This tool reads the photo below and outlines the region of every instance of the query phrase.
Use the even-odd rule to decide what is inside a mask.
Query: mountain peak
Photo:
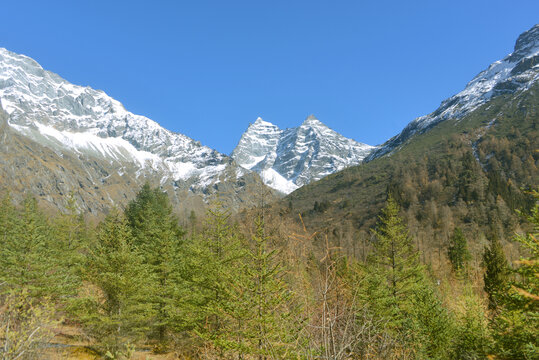
[[[241,167],[258,172],[263,181],[269,186],[283,193],[287,194],[304,185],[347,167],[359,164],[374,148],[347,138],[330,129],[317,119],[314,115],[309,115],[300,126],[281,130],[276,126],[258,119],[255,123],[250,125],[248,131],[243,134],[237,146],[231,155]]]
[[[385,154],[390,153],[399,147],[415,134],[424,132],[440,122],[452,119],[457,121],[498,95],[512,94],[529,88],[534,83],[539,81],[539,23],[519,36],[516,42],[514,52],[502,59],[493,63],[486,69],[473,78],[462,91],[443,101],[438,109],[429,114],[415,119],[406,126],[400,134],[396,135],[370,154],[366,161],[372,160]]]
[[[258,131],[261,129],[267,128],[271,128],[275,130],[279,130],[277,126],[271,123],[264,120],[260,117],[258,117],[255,121],[255,122],[250,124],[248,128],[248,132],[250,130]]]
[[[510,60],[514,62],[533,55],[539,51],[539,23],[520,35],[517,39],[515,44],[514,51],[510,56]]]
[[[305,119],[302,125],[307,125],[311,126],[316,125],[323,125],[325,126],[322,122],[315,117],[315,115],[311,114]]]

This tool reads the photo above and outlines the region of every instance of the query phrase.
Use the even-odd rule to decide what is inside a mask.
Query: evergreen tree
[[[143,258],[132,246],[133,239],[131,231],[125,218],[117,211],[113,210],[99,226],[96,244],[90,248],[85,269],[85,277],[89,294],[78,305],[78,313],[83,326],[89,335],[95,339],[102,348],[103,354],[107,352],[115,358],[128,357],[130,350],[129,345],[142,338],[149,329],[149,322],[155,315],[155,310],[145,301],[153,289],[148,287],[153,275],[143,263]]]
[[[51,247],[54,242],[48,221],[38,208],[35,198],[27,197],[23,204],[23,208],[19,211],[12,206],[9,198],[5,198],[2,204],[2,212],[1,219],[3,228],[2,233],[2,243],[0,249],[0,279],[8,285],[3,289],[11,289],[11,291],[27,291],[29,296],[38,298],[44,296],[57,297],[62,283],[62,274],[55,265],[52,256]]]
[[[183,231],[179,226],[179,222],[173,211],[167,194],[156,188],[151,188],[147,182],[139,192],[134,200],[130,202],[124,211],[133,235],[133,243],[139,250],[143,258],[143,262],[152,274],[153,283],[147,285],[153,287],[151,295],[147,300],[157,311],[156,317],[152,322],[152,328],[153,336],[163,343],[167,341],[167,334],[171,329],[178,312],[176,304],[177,291],[180,286],[179,272],[181,260]]]
[[[464,270],[471,257],[467,247],[467,241],[461,229],[459,228],[455,228],[454,233],[450,240],[448,251],[448,256],[451,263],[454,271],[457,272]]]
[[[412,293],[417,290],[417,284],[421,282],[423,278],[423,269],[419,262],[418,252],[413,249],[412,242],[407,229],[402,220],[398,214],[399,210],[398,206],[391,196],[387,200],[386,207],[382,210],[377,227],[372,231],[376,238],[373,253],[369,259],[377,278],[385,281],[389,293],[388,304],[388,308],[404,306]]]
[[[473,360],[478,359],[486,359],[490,345],[490,335],[488,327],[487,315],[485,311],[485,307],[482,305],[480,297],[476,294],[471,286],[466,286],[464,293],[459,300],[460,310],[457,315],[457,326],[453,338],[454,346],[454,359],[468,359]]]
[[[507,293],[499,294],[497,298],[500,312],[492,321],[495,343],[494,349],[497,356],[502,359],[539,359],[539,354],[539,200],[533,207],[529,220],[533,227],[532,232],[526,235],[518,235],[514,238],[525,248],[529,256],[516,262],[517,267],[514,271],[517,280],[511,281]],[[533,192],[534,196],[539,199],[539,192]]]
[[[222,207],[221,203],[216,203],[208,210],[205,227],[201,234],[194,235],[188,244],[184,253],[185,259],[185,266],[182,272],[189,290],[184,297],[186,315],[182,320],[185,327],[192,328],[201,339],[212,344],[218,351],[217,356],[222,357],[228,350],[241,354],[245,352],[244,338],[243,333],[246,319],[249,312],[244,286],[246,277],[244,269],[247,253],[237,227],[230,225],[230,213]]]
[[[502,247],[500,242],[496,236],[493,236],[490,241],[490,246],[485,248],[483,254],[483,267],[486,269],[483,277],[484,281],[484,289],[488,296],[489,301],[488,308],[492,310],[497,309],[499,296],[507,289],[507,285],[509,273],[509,267]]]
[[[89,245],[89,233],[84,219],[77,209],[75,200],[72,194],[67,198],[67,211],[58,215],[54,220],[52,228],[54,240],[50,245],[50,249],[53,254],[53,261],[58,268],[62,275],[62,280],[58,289],[63,298],[64,302],[74,297],[81,284],[81,266],[84,260],[83,249]]]
[[[399,215],[399,207],[390,195],[385,208],[381,212],[377,226],[372,232],[376,237],[373,254],[369,257],[367,272],[366,302],[368,306],[378,319],[383,319],[385,324],[384,335],[393,337],[397,343],[394,352],[414,358],[444,359],[448,354],[447,338],[453,330],[451,318],[443,306],[439,297],[419,260],[419,254],[413,247],[412,242],[407,229]]]
[[[282,262],[278,260],[278,253],[269,246],[269,238],[266,233],[265,223],[262,216],[258,216],[255,220],[255,229],[252,239],[251,259],[246,270],[250,281],[245,289],[247,293],[251,311],[250,317],[247,327],[248,331],[245,335],[249,343],[250,351],[253,355],[257,355],[259,359],[278,359],[292,357],[294,350],[292,345],[295,341],[297,330],[289,304],[292,294],[283,280],[284,270]]]

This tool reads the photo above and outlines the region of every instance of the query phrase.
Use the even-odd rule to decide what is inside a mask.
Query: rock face
[[[113,204],[122,205],[133,191],[146,181],[160,185],[181,202],[205,200],[214,193],[224,193],[223,200],[228,199],[237,204],[248,201],[247,191],[249,186],[260,183],[257,175],[240,167],[229,157],[205,146],[184,135],[166,130],[150,119],[129,112],[118,102],[101,91],[71,84],[55,74],[45,70],[32,59],[0,48],[0,104],[3,109],[4,127],[0,126],[1,136],[20,153],[8,152],[5,145],[1,152],[3,164],[1,171],[4,179],[20,179],[22,188],[51,202],[53,206],[60,207],[63,200],[53,198],[53,194],[73,192],[83,209],[96,213]],[[73,174],[65,174],[57,178],[62,171],[41,172],[39,184],[35,183],[35,179],[21,178],[24,166],[29,167],[31,177],[43,166],[43,162],[56,163],[60,166],[72,168]],[[94,199],[92,193],[82,190],[88,186],[96,189],[112,182],[116,185]],[[43,191],[52,183],[57,184],[58,189]],[[88,179],[88,184],[78,184],[81,176]],[[35,160],[31,166],[23,163],[31,157]],[[35,158],[35,153],[42,153],[43,159]],[[9,163],[16,158],[19,163]]]
[[[328,127],[311,115],[298,127],[281,130],[276,126],[259,118],[252,124],[242,136],[232,155],[237,163],[247,169],[255,171],[260,174],[265,184],[283,193],[287,194],[310,182],[318,180],[328,175],[350,166],[359,164],[375,147],[346,138]]]
[[[509,94],[528,89],[539,77],[539,23],[519,36],[514,47],[514,51],[503,59],[493,63],[485,70],[481,72],[468,83],[463,91],[443,101],[439,108],[432,113],[418,118],[409,123],[401,133],[390,139],[367,157],[366,162],[396,150],[415,134],[424,132],[441,121],[452,119],[458,120],[494,97],[505,94]]]

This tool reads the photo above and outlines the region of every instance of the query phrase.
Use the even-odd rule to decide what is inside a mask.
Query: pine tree
[[[257,355],[259,359],[278,359],[291,357],[294,350],[292,344],[295,340],[297,326],[294,322],[289,304],[292,294],[283,280],[284,270],[282,262],[278,260],[278,253],[270,247],[263,217],[259,215],[255,220],[255,229],[252,239],[251,260],[248,265],[247,272],[250,282],[246,289],[250,303],[251,315],[247,325],[248,331],[246,335],[252,354]]]
[[[496,309],[498,305],[499,296],[506,290],[508,285],[509,267],[503,249],[497,236],[493,236],[490,241],[490,246],[485,248],[483,254],[483,267],[486,269],[483,277],[484,281],[484,289],[488,296],[489,301],[488,308],[492,310]]]
[[[149,329],[149,323],[155,315],[155,311],[146,301],[152,290],[147,286],[153,275],[143,263],[143,258],[132,245],[133,241],[132,234],[126,220],[117,210],[113,210],[99,226],[96,244],[90,248],[85,269],[85,277],[88,295],[82,299],[78,307],[79,318],[88,334],[96,340],[103,350],[103,355],[107,352],[116,358],[129,357],[130,344],[142,338]]]
[[[423,269],[419,262],[419,257],[418,252],[413,249],[412,242],[407,229],[399,215],[399,207],[390,195],[387,201],[386,207],[382,210],[377,227],[373,230],[373,234],[376,238],[374,245],[374,250],[369,260],[374,272],[385,281],[390,297],[387,304],[390,308],[404,306],[411,293],[417,290],[417,285],[423,278]]]
[[[427,276],[424,268],[419,262],[419,253],[414,249],[407,229],[399,215],[399,207],[390,195],[382,212],[377,225],[373,232],[376,238],[373,253],[369,258],[367,272],[366,302],[377,318],[385,320],[385,336],[391,336],[397,341],[395,352],[411,357],[420,358],[442,359],[448,355],[447,339],[453,329],[448,311],[443,307],[439,296]]]
[[[157,309],[156,317],[152,323],[153,335],[164,345],[171,330],[178,312],[176,300],[178,290],[181,286],[179,276],[182,247],[183,231],[179,226],[179,222],[172,209],[168,196],[157,188],[151,188],[147,182],[139,192],[134,200],[129,203],[125,211],[126,217],[132,232],[134,245],[138,248],[143,257],[143,262],[152,274],[152,278],[155,282],[148,285],[153,287],[152,295],[146,300]]]
[[[473,360],[486,358],[491,341],[488,326],[487,315],[481,299],[474,291],[472,286],[467,285],[463,294],[458,300],[460,304],[457,314],[457,319],[456,330],[453,337],[454,346],[454,359],[468,359]]]
[[[455,228],[454,233],[450,240],[448,251],[448,256],[451,263],[454,271],[457,272],[464,270],[471,257],[467,247],[467,242],[461,229],[459,228]]]
[[[69,302],[76,294],[81,285],[81,266],[84,260],[83,250],[89,243],[89,233],[83,216],[78,212],[74,195],[70,194],[67,200],[67,211],[56,216],[52,224],[52,228],[54,240],[50,245],[50,249],[53,254],[53,260],[56,266],[62,274],[62,280],[59,286],[59,291],[62,295],[64,302]]]
[[[24,200],[23,207],[19,212],[12,206],[9,198],[4,199],[1,218],[4,228],[2,232],[2,245],[0,249],[0,277],[7,286],[3,288],[11,291],[26,291],[30,297],[57,297],[62,283],[62,274],[54,263],[51,251],[53,239],[49,224],[46,218],[38,208],[35,198],[28,197]]]
[[[185,266],[182,272],[186,283],[189,287],[189,291],[184,297],[186,309],[186,315],[183,320],[201,339],[212,344],[219,352],[216,356],[223,357],[227,351],[232,351],[241,355],[245,350],[243,331],[249,312],[244,285],[247,277],[244,269],[247,253],[238,228],[230,224],[230,213],[222,207],[221,203],[216,203],[208,210],[204,229],[201,234],[195,234],[188,244],[184,253],[185,259]]]
[[[510,282],[507,292],[498,295],[496,299],[500,311],[492,321],[495,343],[494,349],[497,356],[503,359],[539,359],[539,353],[539,194],[536,190],[533,194],[537,201],[528,219],[533,226],[533,230],[526,235],[516,235],[515,240],[521,244],[529,255],[527,258],[522,258],[516,262],[515,279]]]

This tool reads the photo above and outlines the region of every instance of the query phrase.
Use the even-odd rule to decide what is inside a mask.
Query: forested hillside
[[[502,359],[535,359],[538,353],[537,332],[539,193],[527,222],[532,225],[530,234],[513,238],[527,257],[510,265],[495,237],[484,253],[484,285],[479,287],[470,261],[467,240],[459,230],[454,231],[449,249],[452,270],[435,279],[431,268],[420,259],[427,254],[416,249],[416,240],[409,232],[396,200],[389,197],[372,231],[371,249],[363,261],[330,243],[327,236],[288,223],[262,206],[236,221],[219,203],[212,205],[203,222],[192,216],[188,229],[182,229],[165,193],[146,184],[124,211],[114,208],[98,226],[86,223],[73,207],[73,201],[66,200],[71,212],[49,218],[38,208],[34,199],[29,198],[21,204],[14,204],[8,195],[4,196],[0,208],[0,321],[1,354],[4,359],[72,358],[293,359],[481,359],[493,354]]]
[[[509,242],[515,232],[528,228],[516,211],[529,212],[534,202],[529,192],[539,184],[539,112],[539,85],[534,85],[530,90],[513,95],[503,95],[489,102],[462,119],[447,120],[438,124],[425,133],[413,137],[394,153],[343,171],[297,190],[282,201],[278,210],[282,215],[297,219],[300,212],[309,227],[326,232],[331,239],[355,256],[364,259],[370,251],[371,237],[370,229],[376,222],[378,213],[390,192],[402,209],[402,214],[416,242],[416,247],[423,252],[424,262],[437,268],[448,264],[447,251],[449,240],[456,227],[461,228],[469,240],[475,263],[479,266],[482,249],[494,236],[502,241],[510,258],[517,259],[520,252]]]

